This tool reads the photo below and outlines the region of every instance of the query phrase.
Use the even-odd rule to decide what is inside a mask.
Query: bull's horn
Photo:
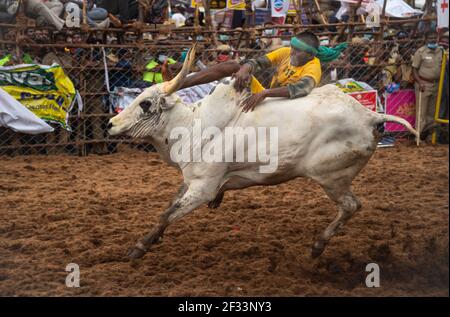
[[[182,85],[185,79],[189,72],[189,71],[193,64],[195,59],[195,52],[197,43],[196,42],[188,52],[182,68],[175,78],[165,84],[163,89],[166,94],[169,95],[177,91]]]

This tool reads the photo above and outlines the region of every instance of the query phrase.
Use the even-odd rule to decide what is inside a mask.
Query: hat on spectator
[[[353,37],[351,41],[353,45],[354,44],[359,44],[363,43],[363,39],[357,36],[356,36],[354,37]]]
[[[231,51],[231,47],[230,46],[225,44],[220,44],[222,45],[217,46],[217,50],[220,51]]]
[[[115,63],[118,63],[119,59],[115,54],[111,53],[108,55],[107,56],[108,60],[109,60]]]

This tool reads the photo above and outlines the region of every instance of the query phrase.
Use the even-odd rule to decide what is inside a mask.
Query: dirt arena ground
[[[311,260],[310,255],[313,238],[335,218],[336,210],[317,184],[301,178],[275,187],[259,187],[226,193],[222,206],[214,211],[203,207],[168,228],[163,243],[154,246],[142,261],[129,262],[125,252],[144,234],[149,230],[177,190],[181,177],[177,171],[159,160],[155,154],[131,150],[108,156],[54,156],[0,157],[0,296],[155,296],[407,296],[449,296],[448,146],[417,147],[400,144],[393,148],[378,149],[371,161],[354,182],[354,190],[363,203],[363,208],[329,244],[324,254],[317,260]],[[365,287],[365,266],[373,261],[380,266],[381,288]],[[81,273],[81,288],[66,288],[66,265],[73,262],[79,265]]]

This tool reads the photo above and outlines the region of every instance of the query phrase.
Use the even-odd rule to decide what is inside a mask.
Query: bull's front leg
[[[151,245],[156,243],[162,236],[167,227],[172,223],[176,221],[210,200],[215,197],[216,193],[209,190],[215,187],[206,182],[199,182],[196,184],[192,184],[188,187],[187,185],[181,187],[179,192],[180,198],[176,197],[169,208],[160,216],[159,221],[150,232],[141,239],[130,252],[129,256],[135,259],[143,257]]]

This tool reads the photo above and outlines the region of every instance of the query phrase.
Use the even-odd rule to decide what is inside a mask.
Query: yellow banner
[[[76,94],[75,88],[71,80],[65,74],[62,68],[58,65],[53,66],[35,65],[17,65],[19,66],[0,67],[0,87],[40,118],[46,121],[60,124],[65,129],[70,131],[68,124],[68,115]]]
[[[296,7],[296,3],[294,2],[298,0],[290,0],[290,6],[289,4],[288,14],[291,15],[295,15],[297,12]]]
[[[239,10],[245,10],[245,1],[243,0],[227,0],[227,7],[228,9]]]
[[[203,7],[202,0],[191,0],[191,7],[194,8],[198,5],[199,7]]]

